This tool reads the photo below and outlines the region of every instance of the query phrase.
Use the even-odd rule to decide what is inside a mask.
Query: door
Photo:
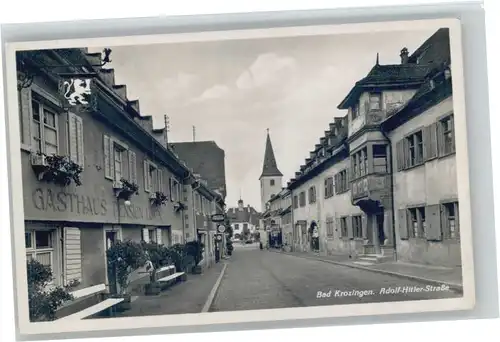
[[[378,233],[378,237],[380,245],[383,245],[385,240],[384,223],[384,214],[383,212],[376,215],[376,225]]]

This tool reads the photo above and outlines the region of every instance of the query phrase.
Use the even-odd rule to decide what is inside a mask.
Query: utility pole
[[[168,134],[170,131],[170,124],[168,115],[164,115],[164,126],[165,124],[164,133],[164,137],[167,148],[168,146]]]
[[[192,128],[193,142],[197,141],[196,140],[196,128],[193,124]]]

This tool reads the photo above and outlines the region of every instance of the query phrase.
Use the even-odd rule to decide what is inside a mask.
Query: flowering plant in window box
[[[50,182],[63,186],[68,186],[72,181],[78,186],[82,185],[80,175],[83,170],[82,166],[74,162],[67,156],[52,155],[48,155],[38,152],[31,155],[31,164],[39,180]]]
[[[160,205],[164,205],[167,203],[168,199],[168,198],[164,193],[160,191],[155,191],[157,192],[152,193],[150,199],[153,205],[160,206]]]
[[[174,210],[177,212],[187,209],[187,207],[184,203],[180,201],[176,201],[176,203],[174,205]]]
[[[118,182],[114,183],[113,186],[116,196],[119,199],[129,200],[133,194],[138,195],[139,186],[138,185],[123,178]]]

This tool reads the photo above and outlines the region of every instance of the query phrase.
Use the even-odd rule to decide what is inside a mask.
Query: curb
[[[280,252],[276,252],[274,253],[284,254],[290,256],[312,260],[315,260],[323,262],[351,268],[360,269],[376,273],[390,275],[395,277],[408,279],[422,283],[436,285],[436,286],[445,285],[449,287],[453,291],[460,294],[463,294],[463,285],[430,279],[410,275],[391,271],[383,270],[345,263],[306,256],[302,256]]]
[[[208,312],[215,299],[215,297],[217,293],[221,283],[223,277],[225,273],[226,269],[228,265],[229,264],[225,263],[222,270],[207,299],[201,311],[201,313],[203,313]]]

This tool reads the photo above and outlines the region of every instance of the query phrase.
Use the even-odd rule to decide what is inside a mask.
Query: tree
[[[131,273],[145,265],[148,257],[140,243],[128,240],[126,241],[116,241],[107,251],[108,269],[112,271],[112,277],[115,277],[118,286],[119,284],[118,294],[123,295],[127,294],[129,283],[130,285],[129,277]]]

